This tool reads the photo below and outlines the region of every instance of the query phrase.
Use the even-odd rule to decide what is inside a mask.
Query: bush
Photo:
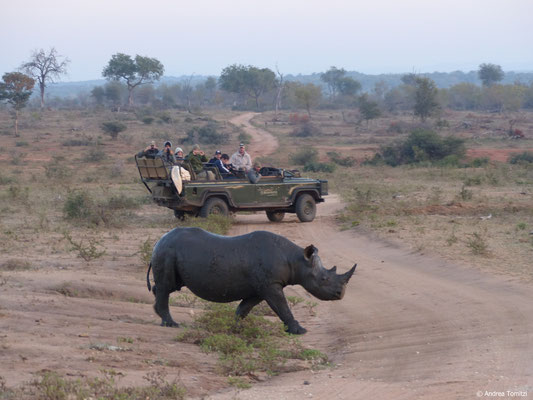
[[[291,136],[302,137],[318,136],[322,133],[320,129],[311,123],[310,122],[306,122],[306,123],[301,124],[292,131]]]
[[[146,116],[141,119],[141,120],[144,124],[148,125],[152,124],[155,119],[155,118],[150,116]]]
[[[314,172],[322,172],[331,173],[335,171],[337,165],[330,163],[309,162],[304,165],[303,171],[309,172],[307,171]]]
[[[248,145],[246,144],[250,144],[252,137],[250,134],[243,132],[241,132],[238,136],[238,138],[239,142]]]
[[[201,127],[194,127],[190,129],[187,133],[187,137],[181,142],[186,143],[190,143],[215,144],[215,145],[227,142],[229,135],[225,133],[221,133],[217,132],[217,126],[215,122],[211,122]]]
[[[77,191],[69,193],[65,202],[63,209],[63,214],[65,218],[71,220],[78,219],[84,219],[88,218],[91,214],[91,210],[93,206],[94,202],[87,192],[83,191]]]
[[[108,121],[110,122],[106,122],[102,123],[101,128],[103,132],[111,136],[112,140],[116,140],[116,137],[117,139],[119,133],[127,129],[127,127],[124,123],[117,121]]]
[[[533,152],[528,151],[524,151],[524,152],[516,154],[511,155],[509,158],[508,162],[512,164],[527,163],[533,163]]]
[[[466,151],[463,139],[451,136],[442,138],[432,131],[424,130],[415,130],[402,142],[397,142],[393,144],[382,147],[380,151],[374,158],[374,162],[382,160],[387,164],[393,166],[423,162],[436,162],[450,156],[454,155],[459,159],[463,157]]]
[[[161,122],[166,123],[168,123],[167,124],[172,122],[172,118],[168,113],[162,112],[157,115],[157,116]]]
[[[98,162],[103,160],[106,158],[106,154],[99,148],[101,147],[92,147],[91,149],[86,152],[83,158],[84,161],[89,162]]]
[[[318,162],[318,152],[315,148],[311,147],[305,147],[295,153],[289,153],[289,159],[292,164],[299,165],[304,165],[308,163],[314,163]]]
[[[354,165],[356,161],[353,157],[344,157],[344,158],[338,153],[333,151],[331,152],[327,152],[328,157],[329,157],[332,162],[341,166],[350,167]]]
[[[64,146],[72,147],[79,146],[89,146],[93,143],[91,138],[82,139],[70,139],[66,140],[61,144]]]

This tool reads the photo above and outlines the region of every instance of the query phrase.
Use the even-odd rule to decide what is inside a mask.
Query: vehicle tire
[[[286,212],[278,211],[266,211],[267,218],[272,222],[280,222],[284,219],[285,213]]]
[[[310,222],[314,220],[316,213],[316,204],[314,199],[311,195],[307,194],[303,194],[297,198],[295,209],[298,219],[302,222]]]
[[[201,217],[206,218],[210,215],[218,215],[229,216],[229,210],[227,202],[220,198],[214,197],[207,200],[204,205],[201,209],[199,215]]]

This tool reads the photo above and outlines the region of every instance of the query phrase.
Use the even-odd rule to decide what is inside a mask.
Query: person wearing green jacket
[[[195,144],[192,149],[190,153],[186,156],[185,160],[189,162],[191,165],[195,173],[200,173],[203,169],[203,163],[209,162],[204,152],[200,150],[200,146],[197,144]]]

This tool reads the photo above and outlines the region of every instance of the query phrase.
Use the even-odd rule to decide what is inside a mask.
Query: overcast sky
[[[32,50],[53,47],[71,60],[65,81],[100,79],[102,70],[113,54],[118,52],[154,57],[164,63],[166,76],[194,75],[219,75],[224,67],[236,63],[275,69],[276,65],[282,73],[305,74],[326,71],[331,65],[370,74],[386,73],[476,70],[481,62],[489,62],[501,65],[505,71],[533,71],[533,0],[260,0],[75,0],[4,0],[1,8],[0,37],[0,74],[13,71],[23,62],[29,60]]]

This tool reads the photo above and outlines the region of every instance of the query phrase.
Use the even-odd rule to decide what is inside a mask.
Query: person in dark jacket
[[[175,164],[176,161],[172,149],[172,145],[170,141],[166,141],[164,144],[164,149],[157,155],[160,157],[167,163],[170,164]]]
[[[222,155],[221,151],[220,150],[216,150],[214,157],[210,160],[209,159],[209,164],[211,164],[215,166],[223,176],[225,174],[230,174],[230,170],[226,168],[224,164],[221,159]]]
[[[155,145],[155,141],[152,141],[150,145],[145,149],[141,151],[137,154],[137,157],[143,157],[153,159],[155,159],[159,152],[159,150]]]

